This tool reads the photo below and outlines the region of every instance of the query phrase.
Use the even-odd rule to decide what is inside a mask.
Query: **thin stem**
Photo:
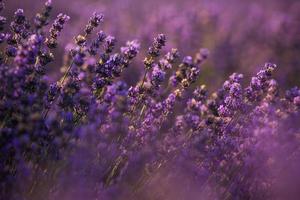
[[[146,69],[144,73],[143,80],[142,78],[141,89],[143,87],[146,80],[147,72],[148,74],[148,69]]]
[[[72,61],[69,66],[65,73],[60,81],[60,83],[61,87],[64,83],[64,82],[66,79],[72,67],[73,63],[73,61]]]
[[[60,81],[60,84],[58,84],[62,87],[72,67],[73,63],[73,61],[72,61],[69,66],[68,68],[64,74]],[[45,112],[44,117],[45,120],[46,118],[47,117],[49,112],[51,108],[51,105],[55,102],[57,95],[56,95],[54,99],[50,105]]]
[[[139,107],[141,102],[139,101],[142,99],[143,95],[143,92],[138,98],[137,102],[131,110],[130,113],[132,114],[131,117],[131,121],[135,118],[134,114],[137,107]],[[144,84],[145,83],[148,71],[148,69],[146,69],[143,76],[142,82],[140,87],[143,88]]]
[[[8,120],[8,115],[6,115],[3,121],[0,126],[0,129],[4,128],[5,125],[7,120]]]

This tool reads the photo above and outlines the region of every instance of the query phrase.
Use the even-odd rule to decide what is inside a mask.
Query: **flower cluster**
[[[285,95],[280,95],[281,91],[277,82],[271,78],[277,65],[268,63],[262,66],[260,71],[252,78],[249,85],[245,87],[242,74],[233,73],[216,92],[209,92],[208,86],[199,84],[198,78],[201,74],[201,67],[209,55],[209,50],[202,48],[193,56],[181,56],[175,47],[163,55],[167,40],[165,34],[158,34],[149,46],[147,54],[140,64],[144,64],[143,74],[135,85],[128,86],[122,75],[132,65],[140,50],[140,43],[136,40],[129,41],[117,50],[117,39],[101,30],[96,32],[104,18],[102,14],[94,13],[81,33],[75,37],[74,42],[66,46],[61,78],[55,81],[45,73],[54,61],[54,50],[59,42],[59,37],[70,18],[64,14],[59,14],[47,32],[47,27],[52,8],[51,0],[45,3],[44,10],[36,15],[33,27],[20,8],[14,14],[12,22],[8,25],[5,17],[0,17],[0,40],[2,44],[0,66],[0,199],[25,199],[62,198],[66,197],[83,199],[87,198],[106,199],[286,199],[299,197],[299,191],[292,185],[300,182],[299,166],[300,139],[300,89],[296,87],[286,91]],[[179,186],[173,182],[179,182],[178,177],[186,182]],[[4,7],[0,0],[0,11]]]

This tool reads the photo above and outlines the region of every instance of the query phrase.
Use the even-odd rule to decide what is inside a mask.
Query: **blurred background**
[[[64,30],[60,38],[61,43],[55,55],[57,59],[61,56],[64,50],[64,45],[72,41],[74,36],[82,31],[93,11],[99,11],[105,13],[105,21],[101,29],[117,38],[119,46],[124,45],[127,40],[137,39],[141,42],[142,50],[139,57],[143,57],[154,36],[159,33],[166,33],[168,40],[165,52],[174,47],[178,48],[182,56],[193,55],[202,47],[208,48],[211,53],[208,61],[204,64],[200,82],[219,87],[229,74],[236,72],[243,73],[248,81],[264,62],[275,62],[279,67],[275,76],[282,88],[286,88],[296,85],[300,85],[300,1],[296,0],[228,0],[224,1],[218,0],[91,0],[53,0],[54,6],[52,20],[60,11],[67,14],[72,18]],[[6,0],[6,15],[11,17],[17,8],[23,8],[28,17],[32,19],[38,11],[42,9],[45,0]],[[141,59],[134,63],[134,67],[126,72],[125,76],[130,74],[133,79],[141,73],[143,67]],[[59,63],[50,69],[55,77]]]

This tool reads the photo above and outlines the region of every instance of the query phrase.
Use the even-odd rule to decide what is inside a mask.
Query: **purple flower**
[[[85,30],[84,30],[87,35],[91,33],[94,28],[98,27],[100,23],[104,20],[104,15],[100,13],[96,12],[94,12],[92,17],[90,19],[87,26],[85,28]]]
[[[115,37],[109,35],[109,37],[108,35],[105,39],[105,51],[106,53],[110,53],[112,52],[114,47],[115,47],[116,40]]]
[[[156,87],[158,86],[164,81],[165,77],[165,72],[162,70],[157,66],[153,67],[153,69],[151,79],[151,83]]]
[[[295,87],[286,91],[285,96],[281,94],[282,79],[278,83],[271,77],[277,65],[266,63],[254,77],[247,77],[251,81],[244,89],[243,74],[233,73],[218,89],[217,85],[201,85],[210,76],[205,65],[202,73],[202,65],[209,55],[208,49],[199,49],[195,56],[184,56],[178,64],[179,53],[176,48],[161,56],[162,49],[166,44],[166,36],[162,33],[157,35],[148,49],[141,51],[147,54],[143,61],[132,62],[134,58],[140,59],[139,52],[142,45],[136,40],[129,41],[123,46],[119,45],[114,36],[108,36],[102,31],[92,34],[104,19],[103,15],[99,13],[93,14],[83,32],[75,37],[75,42],[65,48],[65,54],[62,61],[58,52],[52,50],[59,44],[58,37],[70,17],[60,13],[50,28],[48,36],[44,31],[49,22],[52,2],[47,0],[41,12],[35,15],[33,25],[26,19],[23,9],[18,9],[13,15],[9,30],[4,26],[8,20],[0,16],[0,29],[8,32],[0,33],[0,41],[3,51],[0,58],[0,197],[4,199],[22,199],[41,194],[50,199],[57,196],[70,197],[81,193],[95,199],[169,198],[176,197],[184,199],[198,198],[203,199],[287,199],[277,195],[283,191],[290,194],[290,188],[297,192],[299,180],[299,144],[300,89]],[[61,62],[63,74],[59,77],[48,72],[56,69]],[[141,77],[135,77],[139,70],[137,66],[143,62],[144,68]],[[179,37],[185,44],[189,45],[187,38]],[[161,188],[167,188],[167,192],[160,196]],[[168,196],[169,191],[174,191],[176,195]],[[4,3],[0,0],[0,12]],[[178,180],[184,183],[177,187]],[[84,183],[75,187],[73,183]],[[203,73],[204,79],[197,80]],[[164,12],[169,15],[173,12]],[[161,186],[158,192],[157,185]]]
[[[59,34],[62,30],[64,26],[64,25],[70,18],[70,17],[64,14],[60,13],[55,20],[51,27],[49,33],[50,31],[50,37],[46,39],[48,40],[46,42],[48,47],[51,48],[55,48],[57,45],[57,38]]]

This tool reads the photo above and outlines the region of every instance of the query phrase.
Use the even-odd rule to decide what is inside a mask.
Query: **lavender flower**
[[[52,26],[49,32],[50,32],[50,36],[46,41],[48,47],[51,48],[55,48],[57,45],[57,38],[59,34],[62,30],[64,25],[70,18],[70,17],[64,14],[60,13],[57,17]]]
[[[85,28],[85,30],[84,30],[86,35],[89,35],[92,31],[95,28],[103,21],[104,17],[101,13],[95,12],[94,12],[92,17],[90,19],[88,24]]]
[[[40,29],[48,24],[48,19],[50,15],[52,8],[52,0],[49,0],[45,2],[44,9],[41,13],[37,13],[34,20],[35,26],[38,29]]]
[[[106,38],[106,34],[102,31],[101,31],[97,33],[97,37],[96,38],[92,43],[89,49],[90,50],[88,50],[91,55],[96,55],[97,51],[99,48],[101,43],[104,42],[105,38]]]
[[[80,198],[83,193],[84,198],[107,199],[148,199],[148,190],[152,199],[292,199],[299,196],[298,186],[300,182],[299,169],[300,142],[299,144],[300,89],[296,87],[288,90],[282,96],[281,83],[273,79],[272,75],[277,66],[267,62],[254,77],[247,77],[250,83],[244,87],[244,75],[235,72],[215,91],[210,92],[214,87],[203,85],[206,67],[202,67],[210,52],[206,49],[199,49],[195,56],[184,56],[178,64],[180,56],[177,49],[172,48],[169,52],[161,56],[163,47],[166,46],[166,36],[162,33],[157,35],[148,49],[146,57],[143,61],[144,71],[141,76],[129,81],[134,75],[130,76],[142,62],[133,62],[134,57],[139,59],[140,43],[136,40],[129,41],[119,48],[116,38],[99,31],[94,37],[92,33],[104,19],[102,14],[94,13],[82,33],[76,36],[74,43],[66,47],[61,77],[56,79],[47,73],[61,62],[53,49],[59,44],[58,37],[69,17],[63,14],[59,14],[50,28],[48,38],[44,32],[49,22],[53,3],[49,0],[45,3],[43,12],[36,15],[32,29],[22,9],[18,9],[14,14],[9,30],[4,29],[7,19],[0,16],[0,30],[9,31],[0,33],[1,52],[0,69],[0,199],[32,199],[65,197]],[[167,195],[169,186],[176,197]],[[0,0],[0,12],[4,3]],[[178,182],[184,183],[179,186],[173,185]],[[77,183],[85,183],[78,187]]]

